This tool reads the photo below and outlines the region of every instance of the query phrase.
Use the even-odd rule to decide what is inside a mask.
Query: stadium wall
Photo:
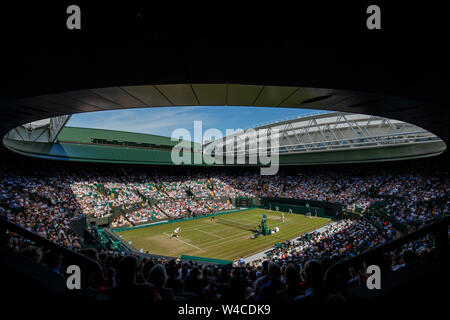
[[[232,265],[233,261],[231,260],[227,260],[215,259],[202,257],[183,255],[181,255],[180,259],[183,260],[191,261],[204,262],[211,264],[217,265],[221,265],[225,266],[228,265]]]
[[[283,198],[273,197],[274,198],[268,197],[261,197],[262,207],[267,208],[269,204],[272,204],[272,209],[277,205],[284,205],[288,207],[289,205],[296,206],[305,207],[308,202],[312,209],[315,207],[323,210],[322,212],[318,211],[318,216],[322,216],[330,218],[338,218],[342,210],[342,204],[338,203],[330,203],[325,201],[321,201],[300,199]],[[304,214],[306,212],[299,212]]]

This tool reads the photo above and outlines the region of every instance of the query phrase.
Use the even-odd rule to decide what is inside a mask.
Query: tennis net
[[[219,223],[233,227],[244,230],[253,231],[255,232],[256,230],[256,225],[248,224],[234,220],[230,219],[220,218],[216,218],[216,222]]]

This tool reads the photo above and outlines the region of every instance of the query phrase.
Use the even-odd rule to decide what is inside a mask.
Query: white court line
[[[200,228],[202,229],[205,228],[213,227],[216,225],[213,223],[209,224],[201,224],[189,227],[187,227],[183,228],[183,231],[187,231],[196,230]]]
[[[217,242],[219,240],[215,240],[208,242],[204,243],[204,244],[208,244],[213,243],[215,244],[204,247],[204,249],[208,249],[214,247],[216,247],[223,244],[224,243],[230,242],[232,241],[236,241],[236,237],[237,239],[236,235],[233,235],[231,236],[223,239],[228,239],[225,241],[223,241],[219,243],[214,243]],[[279,226],[289,224],[293,222],[285,222],[284,224],[280,224]],[[243,234],[238,234],[237,236],[241,236],[245,234],[246,233],[241,233]],[[265,250],[267,250],[266,248]]]
[[[188,227],[184,227],[183,230],[184,231],[188,231],[197,230],[201,228],[202,229],[213,227],[216,225],[216,224],[212,222],[210,223],[200,224]],[[257,217],[261,217],[261,214],[252,214],[246,213],[246,215],[248,218]],[[201,219],[207,219],[207,217],[203,217],[205,218],[199,218]],[[241,214],[238,212],[236,212],[236,214]],[[181,221],[177,223],[184,222],[185,221]],[[249,220],[244,219],[244,220],[248,221]],[[224,215],[227,216],[227,215],[228,214]],[[254,224],[254,222],[251,223]],[[232,214],[234,214],[233,212]],[[193,221],[192,219],[191,221]],[[206,220],[202,220],[204,221]],[[258,224],[257,222],[256,224]]]
[[[227,237],[222,238],[223,240],[227,240],[225,241],[220,241],[219,239],[215,240],[207,241],[202,243],[203,249],[204,249],[216,246],[219,244],[224,243],[226,243],[236,239],[237,238],[244,235],[248,233],[250,231],[244,231],[242,232],[237,232]],[[276,226],[280,227],[284,225],[285,226],[289,224],[291,224],[294,222],[285,222],[274,226]],[[203,245],[207,245],[206,247]],[[229,227],[232,228],[234,227]],[[221,243],[216,243],[219,242]],[[214,245],[209,245],[212,244]]]
[[[221,241],[224,240],[228,240],[228,239],[232,240],[236,240],[236,238],[244,235],[247,234],[248,231],[240,231],[242,232],[237,232],[227,237],[223,237],[222,239],[218,239],[204,242],[203,241],[202,246],[206,244],[214,244],[218,242],[221,243],[225,243],[230,241]],[[209,247],[208,245],[207,247]]]
[[[204,249],[208,249],[209,248],[218,246],[223,244],[226,243],[233,241],[234,241],[238,240],[236,239],[237,237],[235,236],[231,236],[233,237],[225,238],[227,239],[232,238],[229,240],[223,241],[219,243],[216,243],[212,245],[204,247]],[[216,241],[217,240],[213,241],[216,242]],[[213,243],[211,242],[210,242],[208,243]],[[243,233],[242,235],[244,235]]]
[[[175,237],[175,239],[184,243],[197,249],[202,250],[202,249],[196,246],[186,242],[180,239]],[[164,232],[162,233],[170,237],[170,235]]]
[[[228,237],[222,237],[215,235],[211,233],[211,235],[218,237],[218,239],[204,242],[203,241],[202,245],[208,245],[212,244],[212,247],[216,246],[222,243],[226,243],[234,240],[238,237],[245,235],[248,231],[244,231],[242,232],[238,232],[234,233]],[[209,234],[209,233],[199,229],[204,228],[214,227],[216,225],[213,223],[209,224],[201,225],[185,228],[183,228],[183,231],[191,231],[195,230]],[[211,247],[211,246],[204,247],[203,249],[199,248],[180,239],[176,238],[180,241],[187,244],[200,250]],[[294,222],[288,221],[276,225],[274,225],[280,227],[284,225],[292,224]],[[248,214],[247,218],[260,217],[260,213],[256,214]],[[249,220],[245,218],[244,219],[240,219],[254,224],[254,221]],[[164,234],[169,235],[164,232]],[[220,241],[225,240],[227,241]],[[234,227],[229,227],[232,228]]]
[[[193,230],[199,231],[206,234],[216,237],[220,239],[224,239],[224,238],[212,233],[207,232],[200,229],[195,229]]]
[[[200,250],[203,250],[219,246],[225,243],[231,242],[232,241],[236,241],[238,237],[245,235],[249,231],[240,231],[242,232],[237,232],[233,234],[228,237],[224,237],[220,239],[203,242],[202,245],[208,245],[202,249],[177,238],[176,239],[182,242]],[[280,227],[283,225],[291,224],[294,222],[290,222],[286,221],[286,222],[275,225]],[[164,232],[164,234],[169,236],[168,234]],[[193,228],[189,230],[192,232]],[[205,232],[202,230],[197,230],[200,231]],[[226,240],[224,241],[221,240]]]

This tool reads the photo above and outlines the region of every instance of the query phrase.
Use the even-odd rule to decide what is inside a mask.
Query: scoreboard
[[[253,199],[251,198],[236,198],[236,206],[239,207],[252,207],[253,203]]]

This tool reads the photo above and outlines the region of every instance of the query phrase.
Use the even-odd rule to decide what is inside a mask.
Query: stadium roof
[[[348,163],[383,161],[420,158],[441,154],[446,148],[445,143],[435,135],[417,126],[400,121],[373,116],[338,112],[320,113],[272,123],[260,126],[252,129],[266,134],[263,138],[258,138],[258,145],[268,146],[269,136],[277,136],[279,143],[280,165]],[[55,159],[101,162],[155,164],[173,164],[171,155],[172,147],[179,143],[168,137],[146,134],[99,129],[64,127],[65,122],[58,118],[45,122],[41,121],[39,126],[30,124],[13,129],[4,137],[4,142],[7,147],[19,153],[31,156]],[[232,137],[237,139],[236,150],[230,153],[237,159],[239,149],[244,152],[238,155],[248,157],[261,151],[248,141],[248,131],[243,131],[205,144],[203,152],[214,149],[215,155],[229,155],[226,145],[235,144],[235,140],[227,140]],[[194,155],[203,151],[193,148],[201,146],[195,142],[191,144],[193,152],[189,152],[190,164],[205,165],[205,162],[195,164]],[[50,123],[60,123],[60,128],[50,130]],[[60,132],[55,141],[50,133],[56,131]],[[227,163],[223,161],[214,165],[233,165],[238,163]],[[44,134],[45,127],[41,124],[46,122],[49,134]],[[239,165],[251,164],[249,160]]]
[[[315,109],[356,113],[387,117],[391,119],[396,119],[422,127],[444,139],[449,138],[448,111],[437,104],[430,102],[387,95],[348,90],[329,89],[291,86],[243,84],[203,84],[186,83],[180,84],[137,85],[87,89],[34,96],[9,100],[0,102],[0,134],[5,134],[10,130],[20,125],[51,117],[93,111],[148,107],[177,106],[249,106]]]
[[[418,144],[438,142],[433,154],[440,153],[445,150],[445,145],[439,137],[417,126],[397,120],[373,116],[338,112],[310,115],[264,125],[252,129],[263,134],[263,138],[257,140],[269,139],[270,134],[278,136],[279,142],[279,154],[305,153],[319,151],[327,151],[364,148],[370,147],[381,148],[388,146]],[[238,141],[238,147],[244,147],[249,155],[257,150],[252,151],[248,141],[249,131],[241,131],[215,141],[207,145],[222,148],[235,143],[231,137]]]
[[[138,143],[149,143],[168,146],[173,146],[180,142],[178,141],[172,141],[170,137],[166,137],[157,135],[128,132],[113,130],[90,128],[68,127],[63,127],[57,137],[59,142],[69,142],[92,143],[92,138],[122,141],[128,141]]]

